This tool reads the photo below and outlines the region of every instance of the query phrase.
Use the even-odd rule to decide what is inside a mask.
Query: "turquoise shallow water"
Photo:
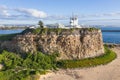
[[[120,32],[102,32],[103,36],[103,41],[106,43],[120,43]],[[23,31],[24,30],[0,30],[0,34],[6,34],[19,33]],[[116,27],[106,27],[108,28],[105,27],[100,29],[105,30],[120,30],[120,27],[114,28]]]

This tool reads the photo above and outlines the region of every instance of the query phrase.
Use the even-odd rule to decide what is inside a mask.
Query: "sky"
[[[78,16],[79,20],[79,24],[88,25],[120,25],[120,0],[0,0],[0,24],[37,24],[39,20],[41,20],[46,24],[61,23],[65,24],[69,24],[69,19],[72,15],[73,14]]]

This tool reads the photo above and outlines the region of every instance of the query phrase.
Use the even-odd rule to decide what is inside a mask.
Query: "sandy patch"
[[[95,67],[90,68],[78,69],[73,69],[61,70],[54,72],[49,73],[45,75],[42,75],[40,78],[40,80],[120,80],[120,47],[116,47],[113,49],[117,54],[117,58],[113,61],[110,63],[106,65],[103,65]]]
[[[3,65],[0,64],[0,71],[2,69]]]

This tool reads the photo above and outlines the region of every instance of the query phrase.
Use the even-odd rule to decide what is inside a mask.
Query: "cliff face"
[[[104,54],[104,50],[102,38],[101,30],[96,30],[80,29],[77,29],[73,30],[65,30],[61,31],[58,35],[56,32],[52,32],[52,31],[48,33],[42,34],[34,34],[28,33],[23,35],[19,35],[15,37],[14,38],[12,41],[5,41],[0,43],[0,47],[3,49],[8,49],[6,50],[11,51],[21,53],[29,53],[27,52],[33,53],[37,51],[40,51],[47,54],[51,54],[56,52],[60,54],[59,60],[60,59],[80,59],[90,57],[98,56]]]

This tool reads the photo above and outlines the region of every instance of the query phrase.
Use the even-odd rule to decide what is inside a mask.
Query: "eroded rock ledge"
[[[20,35],[15,36],[11,41],[1,41],[0,44],[1,49],[5,49],[9,51],[20,53],[35,53],[36,51],[40,51],[46,54],[51,54],[56,52],[60,54],[59,60],[60,59],[79,59],[91,57],[98,56],[104,54],[104,50],[102,36],[101,30],[97,29],[70,29],[72,30],[68,29],[60,30],[56,32],[55,29],[50,31],[46,30],[46,32],[44,29],[44,33],[42,32],[43,33],[34,34],[30,32],[25,33]]]

